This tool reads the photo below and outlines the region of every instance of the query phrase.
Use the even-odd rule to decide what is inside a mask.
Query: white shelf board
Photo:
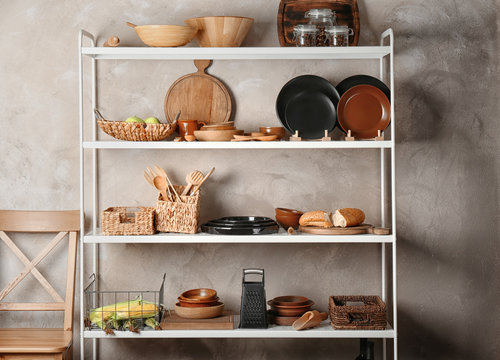
[[[357,46],[355,47],[222,47],[218,48],[186,47],[172,48],[160,47],[156,48],[152,47],[82,47],[82,54],[98,59],[149,60],[182,60],[201,59],[224,60],[262,60],[321,59],[379,59],[390,54],[391,50],[390,46]]]
[[[83,147],[87,149],[180,149],[184,150],[189,149],[327,149],[376,148],[391,148],[393,142],[389,140],[379,141],[368,140],[364,141],[303,141],[297,142],[293,141],[249,142],[245,141],[241,142],[208,142],[204,141],[188,142],[160,141],[127,141],[111,140],[109,141],[87,141],[83,142]]]
[[[294,235],[290,235],[284,231],[276,234],[264,235],[215,235],[204,233],[191,234],[169,233],[160,233],[153,235],[118,235],[108,236],[102,235],[100,229],[97,229],[97,235],[88,234],[83,237],[84,243],[148,243],[152,244],[159,243],[182,244],[191,243],[258,243],[262,244],[271,243],[281,243],[285,244],[300,243],[394,243],[394,235],[373,235],[369,234],[357,235],[314,235],[302,233],[298,233]]]
[[[394,338],[395,332],[390,326],[385,330],[334,330],[327,319],[319,327],[302,331],[296,331],[290,326],[280,326],[272,325],[267,329],[245,329],[221,330],[144,330],[139,333],[135,333],[128,331],[115,331],[115,335],[106,335],[104,331],[100,330],[84,330],[84,338],[107,338],[111,339],[116,338]],[[235,316],[235,326],[239,325],[238,324]]]

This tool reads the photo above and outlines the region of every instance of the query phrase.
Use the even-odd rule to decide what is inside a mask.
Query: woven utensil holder
[[[96,108],[95,113],[97,122],[102,131],[116,139],[128,141],[157,141],[165,139],[173,133],[176,127],[176,124],[154,124],[132,123],[128,123],[124,121],[111,121],[104,119]]]
[[[156,210],[156,228],[158,231],[165,232],[188,233],[193,234],[197,232],[199,223],[200,205],[200,192],[198,191],[195,195],[189,196],[181,196],[183,202],[177,201],[171,201],[163,199],[160,193],[157,203]],[[183,186],[174,186],[178,194],[181,194],[185,187]],[[177,200],[175,196],[174,194],[174,200]]]
[[[102,233],[105,235],[150,235],[155,233],[154,220],[154,207],[110,207],[102,212],[101,219],[101,223]],[[133,212],[133,216],[129,215]]]
[[[330,296],[329,301],[329,308],[331,323],[334,329],[345,330],[385,330],[387,325],[386,314],[386,306],[379,296]],[[365,305],[346,306],[347,302],[359,302]]]

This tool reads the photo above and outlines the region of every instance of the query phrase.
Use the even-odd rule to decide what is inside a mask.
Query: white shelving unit
[[[139,334],[116,331],[112,338],[376,338],[382,339],[382,358],[387,359],[387,339],[393,339],[393,359],[397,359],[397,315],[396,254],[395,150],[394,77],[394,45],[392,28],[381,33],[380,46],[367,46],[336,48],[255,47],[239,48],[168,48],[126,47],[108,48],[95,46],[95,36],[83,30],[79,31],[79,45],[80,149],[80,199],[82,239],[80,243],[80,313],[81,359],[85,358],[85,339],[93,339],[93,359],[97,359],[96,350],[97,339],[110,338],[103,331],[85,330],[84,321],[84,251],[89,246],[92,250],[92,270],[98,276],[98,244],[133,243],[147,244],[232,243],[284,244],[303,243],[369,243],[380,244],[381,258],[381,298],[387,303],[392,304],[392,313],[388,313],[389,321],[386,330],[377,331],[367,330],[333,330],[326,320],[319,328],[300,332],[294,331],[291,327],[271,326],[267,329],[199,330],[173,330],[143,331]],[[91,64],[92,108],[87,111],[91,114],[97,103],[96,95],[97,91],[96,64],[97,60],[185,60],[202,59],[225,60],[342,60],[363,59],[379,61],[379,78],[387,83],[391,90],[391,125],[388,140],[380,141],[336,141],[326,142],[314,141],[292,142],[175,142],[169,141],[147,142],[130,142],[114,140],[98,141],[96,121],[91,121],[92,133],[91,139],[84,139],[84,71],[83,66],[84,58],[90,58]],[[284,232],[271,235],[247,236],[225,236],[202,234],[159,234],[148,236],[104,236],[98,227],[97,154],[99,149],[202,149],[206,150],[229,149],[259,149],[271,151],[275,149],[315,149],[319,150],[334,149],[377,149],[380,153],[380,195],[381,225],[391,227],[392,235],[358,235],[326,236],[304,234],[290,235]],[[92,209],[85,208],[84,198],[88,191],[92,193]],[[86,210],[92,215],[90,228],[85,226],[84,215]],[[85,180],[91,175],[92,189],[85,189]],[[91,152],[91,165],[85,164],[84,155]],[[390,248],[390,261],[386,257],[386,243]],[[386,202],[390,199],[390,215],[386,211]],[[85,39],[89,42],[90,46],[82,46]],[[390,288],[391,299],[386,295]],[[235,315],[235,325],[239,321]],[[386,187],[391,189],[387,195]]]

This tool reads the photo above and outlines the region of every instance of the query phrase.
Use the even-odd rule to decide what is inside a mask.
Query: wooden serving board
[[[174,82],[169,89],[166,95],[164,103],[164,110],[167,121],[172,122],[179,111],[181,112],[179,120],[197,120],[206,124],[215,124],[228,122],[230,118],[232,110],[232,103],[231,98],[227,89],[220,80],[206,73],[206,69],[211,65],[212,60],[194,60],[194,63],[198,70],[197,72],[183,76]]]
[[[320,8],[328,8],[336,12],[337,22],[338,25],[346,25],[354,30],[354,35],[349,37],[349,46],[356,46],[359,40],[360,26],[358,5],[356,0],[281,0],[278,12],[278,35],[281,46],[295,46],[293,39],[293,27],[299,24],[307,24],[310,20],[304,18],[305,12],[311,9]]]
[[[174,310],[165,311],[160,324],[160,328],[163,330],[230,330],[234,329],[234,319],[232,311],[224,311],[222,315],[218,317],[209,319],[188,319],[180,317],[176,314]]]
[[[363,225],[341,228],[343,227],[336,227],[328,228],[309,226],[300,226],[299,231],[306,233],[318,235],[349,235],[368,234],[366,233],[377,235],[390,235],[390,229],[386,228],[376,228],[372,225],[368,224],[361,224]]]

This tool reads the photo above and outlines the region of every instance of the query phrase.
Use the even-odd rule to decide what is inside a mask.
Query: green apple
[[[160,124],[160,122],[158,118],[154,117],[149,117],[145,119],[144,122],[150,124]]]
[[[125,122],[130,123],[144,123],[144,121],[140,118],[136,116],[131,117],[127,118]]]

